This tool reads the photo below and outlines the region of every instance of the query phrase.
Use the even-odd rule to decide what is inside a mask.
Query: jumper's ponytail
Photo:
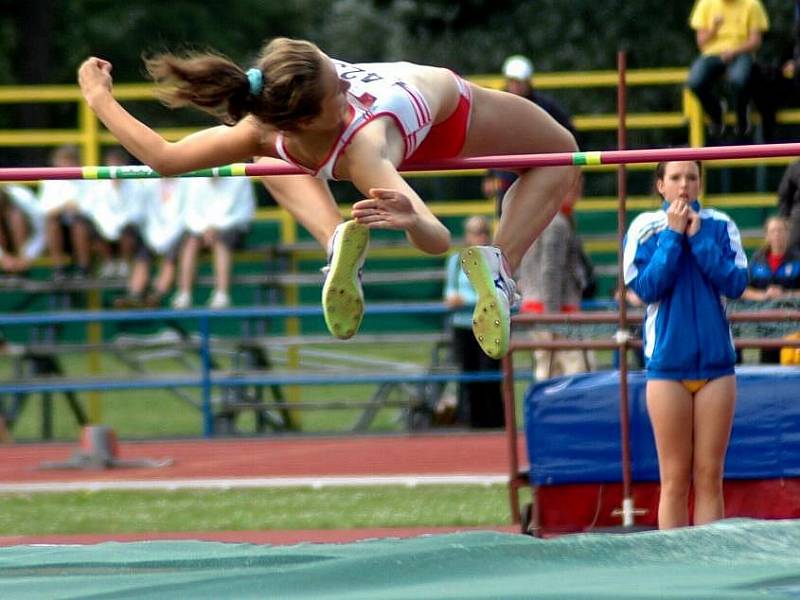
[[[156,95],[163,103],[172,108],[187,106],[193,106],[217,117],[227,125],[233,125],[252,111],[253,100],[250,96],[249,80],[243,70],[224,56],[212,54],[194,54],[182,56],[167,53],[145,59],[145,65],[149,74],[157,85]]]
[[[265,46],[256,64],[262,75],[260,86],[254,89],[246,72],[226,57],[210,53],[192,54],[181,56],[167,53],[144,59],[148,73],[157,85],[156,96],[169,107],[193,106],[217,117],[227,125],[233,125],[250,113],[263,122],[282,130],[293,130],[302,119],[312,118],[319,114],[325,91],[322,84],[323,58],[318,48],[310,42],[277,37]]]

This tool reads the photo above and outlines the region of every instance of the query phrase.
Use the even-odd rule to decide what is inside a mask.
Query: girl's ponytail
[[[321,51],[311,42],[277,37],[265,45],[257,62],[257,67],[246,72],[226,57],[211,53],[192,54],[180,56],[167,53],[144,59],[147,70],[157,85],[156,94],[163,103],[170,107],[193,106],[217,117],[227,125],[234,125],[250,113],[263,123],[284,131],[289,131],[319,114],[326,90],[323,83],[325,62]]]
[[[145,59],[145,67],[157,86],[156,95],[166,105],[172,108],[193,106],[218,118],[226,125],[233,125],[253,110],[253,97],[250,92],[251,85],[247,75],[240,67],[224,56],[215,54],[197,54],[182,56],[166,53]]]

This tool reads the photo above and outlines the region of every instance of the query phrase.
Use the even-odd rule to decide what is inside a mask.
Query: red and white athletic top
[[[290,156],[286,148],[283,133],[279,132],[276,139],[276,151],[283,160],[321,179],[335,179],[333,174],[337,160],[357,132],[370,121],[381,116],[393,118],[405,141],[404,160],[409,158],[422,143],[431,129],[432,119],[430,107],[421,93],[414,87],[398,79],[396,63],[372,63],[352,64],[332,59],[340,79],[350,82],[347,98],[351,108],[352,117],[332,146],[321,166],[316,170],[305,167]]]

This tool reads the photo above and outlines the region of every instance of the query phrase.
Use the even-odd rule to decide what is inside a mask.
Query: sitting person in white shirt
[[[184,190],[187,179],[160,179],[143,181],[139,191],[142,210],[139,225],[141,235],[128,284],[127,296],[117,299],[114,304],[118,308],[158,307],[162,304],[163,298],[169,294],[174,284],[177,268],[177,262],[184,233],[184,213],[185,197]],[[150,287],[151,264],[160,258],[160,268],[155,280]]]
[[[85,209],[86,182],[78,180],[46,180],[41,183],[39,190],[40,204],[46,219],[46,238],[49,255],[52,261],[54,270],[54,279],[63,279],[67,267],[70,262],[76,269],[77,277],[88,277],[91,266],[91,251],[93,228]],[[51,156],[51,164],[56,167],[76,167],[81,166],[80,154],[77,147],[68,145],[57,148]]]
[[[28,188],[17,185],[0,186],[0,271],[16,274],[23,273],[29,269],[33,260],[40,256],[45,246],[45,223],[44,214],[36,197]]]
[[[252,183],[248,178],[232,177],[228,178],[193,178],[187,181],[186,190],[185,223],[187,235],[182,248],[180,257],[178,291],[172,302],[174,308],[188,308],[192,303],[192,291],[197,271],[197,260],[202,248],[209,248],[213,250],[214,288],[208,303],[210,308],[224,308],[230,305],[230,279],[232,267],[232,251],[241,247],[244,242],[255,208],[255,198]]]
[[[96,246],[103,261],[97,274],[101,277],[128,277],[137,247],[139,235],[139,223],[142,219],[142,194],[146,184],[144,180],[136,179],[113,179],[86,182],[85,208],[97,234]],[[124,166],[130,163],[127,154],[119,149],[112,149],[106,153],[104,163],[108,166]]]

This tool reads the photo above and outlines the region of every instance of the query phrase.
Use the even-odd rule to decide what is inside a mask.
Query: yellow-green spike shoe
[[[506,272],[501,251],[494,246],[472,246],[462,250],[460,255],[462,269],[467,276],[477,295],[477,300],[473,315],[473,333],[484,352],[491,358],[500,359],[508,352],[510,337],[510,312],[518,300],[515,281]]]
[[[347,339],[353,336],[358,330],[362,320],[364,311],[364,300],[361,282],[361,274],[369,243],[369,229],[351,220],[340,224],[334,232],[328,258],[328,264],[323,270],[326,274],[322,292],[322,302],[325,324],[332,335],[340,339]]]

